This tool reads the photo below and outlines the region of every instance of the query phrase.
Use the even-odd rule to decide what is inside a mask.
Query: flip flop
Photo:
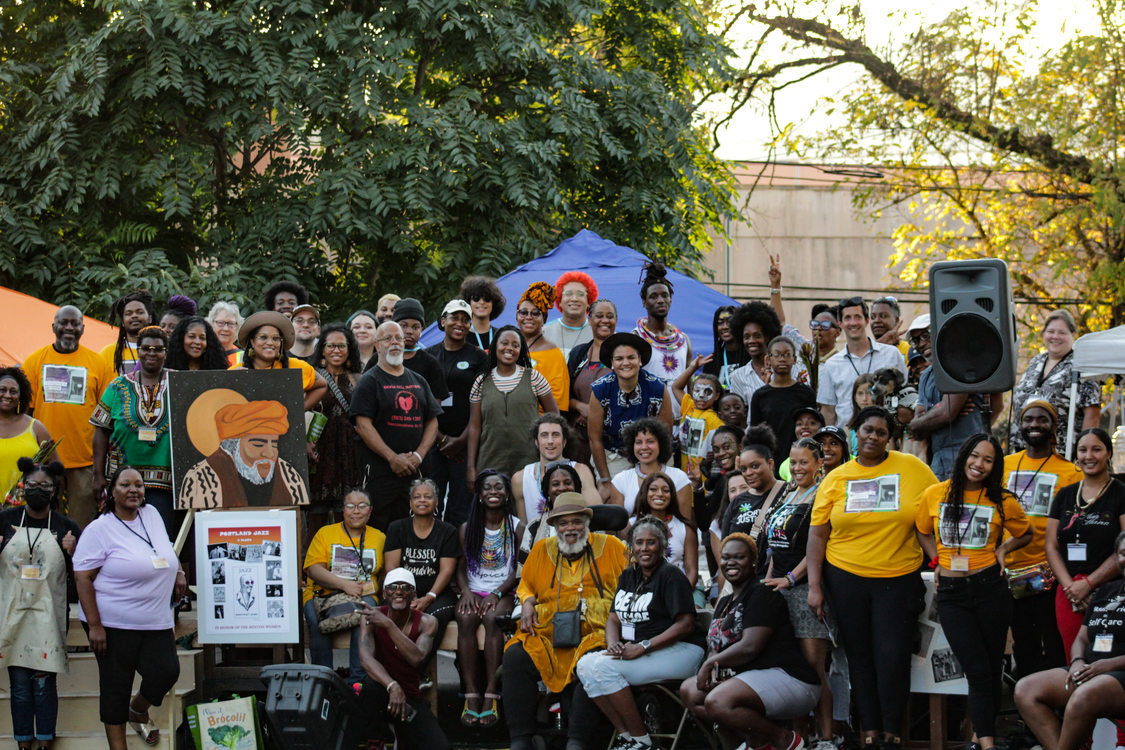
[[[477,699],[481,697],[480,694],[465,694],[464,706],[460,716],[460,721],[462,725],[468,728],[473,728],[478,726],[480,719],[480,714],[476,711],[470,710],[469,705],[470,699]]]
[[[489,710],[478,712],[478,725],[482,728],[488,728],[493,726],[499,722],[498,701],[500,696],[496,694],[485,693],[486,704],[490,704]]]
[[[134,719],[134,717],[140,718],[142,714],[129,707],[128,711],[130,718],[128,722],[129,727],[144,741],[146,745],[154,746],[159,743],[160,735],[159,730],[155,724],[151,721],[151,717],[143,721]]]

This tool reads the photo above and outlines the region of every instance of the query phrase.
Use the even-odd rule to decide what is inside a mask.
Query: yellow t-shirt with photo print
[[[340,522],[318,529],[309,545],[303,567],[305,571],[314,564],[321,564],[330,572],[351,580],[371,580],[371,585],[364,586],[364,594],[376,595],[384,563],[385,533],[366,525],[362,540],[350,536]],[[310,578],[305,587],[302,601],[307,602],[314,594],[319,595],[330,593]],[[362,553],[366,575],[361,572],[357,563],[358,553]]]
[[[948,480],[925,489],[919,504],[916,525],[921,534],[934,534],[937,544],[939,564],[946,570],[980,570],[997,564],[995,552],[1000,532],[1001,519],[996,507],[985,495],[983,490],[963,493],[962,512],[958,531],[949,515],[950,505],[946,502],[950,484]],[[1005,536],[1022,536],[1029,528],[1028,518],[1015,496],[1005,493],[1002,507]],[[955,564],[954,557],[963,558],[960,566]]]
[[[55,350],[53,345],[47,345],[28,356],[22,366],[31,386],[30,408],[34,411],[34,417],[45,425],[53,439],[60,440],[57,451],[60,460],[68,470],[90,466],[93,462],[92,442],[95,428],[89,421],[100,397],[115,376],[97,353],[81,345],[72,353],[61,353]]]
[[[924,490],[939,481],[928,466],[915,456],[890,450],[886,459],[875,467],[866,467],[854,459],[831,471],[820,485],[811,514],[811,526],[830,524],[830,529],[825,559],[833,565],[854,575],[871,578],[887,578],[905,575],[917,570],[922,562],[922,552],[914,533],[918,503]]]
[[[1083,479],[1083,473],[1071,463],[1054,452],[1045,459],[1034,459],[1027,457],[1026,450],[1004,457],[1004,487],[1014,493],[1027,516],[1032,529],[1032,540],[1028,545],[1012,552],[1006,557],[1007,569],[1017,569],[1046,562],[1045,541],[1048,514],[1055,495],[1061,489]]]

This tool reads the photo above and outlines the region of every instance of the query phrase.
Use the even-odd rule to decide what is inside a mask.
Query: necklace
[[[1018,499],[1021,505],[1026,508],[1024,501],[1024,497],[1028,490],[1034,487],[1038,475],[1052,455],[1049,453],[1040,463],[1036,468],[1028,482],[1024,485],[1018,495]],[[1025,450],[1018,460],[1014,474],[1019,475],[1023,458],[1028,457]]]
[[[527,342],[527,347],[530,352],[532,346],[537,343],[543,337],[543,333],[541,331],[538,336],[534,340]]]

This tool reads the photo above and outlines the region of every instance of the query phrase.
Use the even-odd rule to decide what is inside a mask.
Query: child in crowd
[[[685,370],[672,383],[673,396],[680,404],[681,419],[676,433],[681,449],[681,468],[690,476],[698,475],[700,462],[706,457],[709,447],[709,434],[724,423],[714,408],[723,392],[718,376],[708,373],[695,374],[712,356],[696,355]],[[690,381],[691,385],[691,394],[684,392]]]

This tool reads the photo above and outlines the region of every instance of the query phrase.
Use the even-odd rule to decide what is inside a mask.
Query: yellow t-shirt
[[[713,409],[699,410],[695,407],[694,399],[686,393],[680,405],[681,420],[678,427],[682,452],[680,469],[689,473],[698,466],[701,460],[706,457],[709,444],[707,438],[709,434],[724,423]]]
[[[1024,451],[1004,457],[1004,486],[1016,496],[1030,522],[1033,536],[1029,544],[1009,554],[1006,560],[1008,568],[1015,569],[1046,562],[1045,538],[1049,509],[1055,495],[1062,488],[1080,481],[1084,475],[1072,463],[1053,453],[1045,459],[1029,459]]]
[[[853,459],[830,472],[821,483],[811,513],[811,525],[831,525],[825,557],[829,563],[855,575],[872,578],[889,578],[908,574],[918,569],[922,562],[922,552],[914,533],[918,502],[923,491],[938,481],[926,463],[911,455],[890,450],[887,458],[876,467],[865,467]]]
[[[272,362],[271,369],[300,369],[302,378],[302,389],[307,392],[314,386],[316,375],[314,368],[306,362],[291,355],[288,359],[288,368],[283,368],[279,361]],[[237,360],[238,364],[231,367],[232,370],[241,369],[248,369],[241,364],[241,351],[237,356]]]
[[[951,481],[947,480],[926,489],[922,494],[915,523],[922,534],[934,534],[937,543],[939,564],[947,570],[954,570],[951,558],[955,555],[967,557],[968,570],[973,571],[996,565],[995,551],[1001,531],[1001,519],[996,507],[985,495],[983,489],[963,494],[961,519],[958,524],[949,514],[949,506],[946,501]],[[1005,493],[1003,504],[1003,530],[1010,536],[1020,536],[1027,532],[1030,523],[1015,496]]]
[[[132,372],[138,359],[137,352],[137,344],[127,342],[122,352],[122,373],[114,372],[114,364],[115,352],[117,344],[116,342],[109,344],[100,351],[100,356],[104,359],[107,369],[117,375]]]
[[[384,565],[385,534],[371,526],[366,526],[362,546],[359,539],[352,539],[345,530],[341,522],[320,528],[310,542],[303,566],[304,571],[314,564],[322,564],[332,573],[351,580],[370,580],[372,585],[365,588],[365,593],[377,594],[379,574]],[[304,590],[303,601],[308,601],[313,595],[327,593],[325,589],[310,578]],[[364,566],[369,573],[365,575],[358,564],[359,552],[363,555]]]
[[[566,361],[558,347],[550,349],[529,352],[535,370],[541,373],[551,386],[552,394],[561,413],[569,409],[570,387],[570,377]]]
[[[34,410],[34,417],[44,424],[53,439],[60,440],[57,451],[59,458],[67,469],[82,468],[93,464],[92,445],[94,427],[89,420],[99,398],[115,376],[100,354],[81,346],[74,352],[66,354],[57,352],[51,344],[31,354],[22,365],[31,386],[30,408]]]

